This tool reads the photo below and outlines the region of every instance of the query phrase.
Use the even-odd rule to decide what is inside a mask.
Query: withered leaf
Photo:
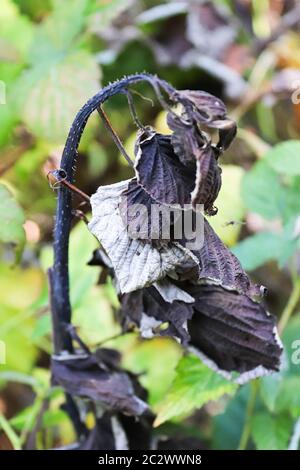
[[[121,195],[128,187],[130,180],[129,180],[107,186],[99,187],[97,193],[91,197],[92,213],[93,217],[89,224],[89,229],[98,239],[106,251],[112,263],[122,293],[124,293],[136,290],[152,284],[158,280],[163,278],[169,273],[175,271],[177,267],[187,264],[197,265],[196,257],[187,249],[177,242],[172,242],[168,244],[159,246],[153,246],[138,239],[131,238],[128,228],[125,226],[120,215],[119,206]]]
[[[192,305],[181,301],[166,302],[154,286],[146,289],[142,289],[122,296],[121,301],[121,315],[123,319],[125,327],[133,323],[139,327],[142,336],[149,338],[158,335],[166,335],[178,338],[184,346],[189,339],[186,324],[187,320],[191,318],[193,310]],[[167,322],[167,327],[161,330],[160,326]]]
[[[218,151],[223,151],[227,149],[236,135],[237,128],[235,122],[228,118],[226,114],[227,110],[222,100],[210,94],[203,91],[185,90],[180,90],[175,93],[174,100],[182,104],[183,108],[181,119],[183,122],[187,121],[185,127],[188,123],[190,126],[190,134],[196,136],[196,130],[195,123],[206,126],[206,127],[218,129],[219,133],[219,141],[217,144]],[[172,113],[169,113],[168,122],[172,129],[177,125],[178,128],[178,120],[170,117]],[[205,138],[204,134],[200,133],[201,137]],[[186,140],[183,134],[180,135]]]
[[[196,122],[210,126],[214,121],[219,120],[225,119],[226,115],[226,109],[225,105],[222,100],[209,93],[203,91],[193,90],[179,90],[175,97],[181,102],[185,108],[186,114],[192,116]],[[192,113],[188,113],[188,109],[192,109]]]
[[[197,204],[203,204],[205,212],[209,215],[214,215],[217,211],[213,205],[219,193],[221,186],[221,168],[218,166],[215,149],[209,145],[199,150],[195,156],[196,158],[197,169],[196,174],[195,188],[191,194],[191,198],[193,207],[196,207]]]
[[[163,204],[179,206],[183,207],[185,204],[189,204],[191,200],[190,195],[194,187],[195,173],[195,169],[187,166],[183,165],[175,153],[171,141],[171,136],[162,135],[151,130],[139,134],[137,141],[137,154],[135,164],[136,175],[138,182],[155,201]]]
[[[85,356],[79,355],[53,357],[51,362],[52,378],[53,384],[62,386],[67,392],[73,395],[89,399],[100,403],[109,409],[131,415],[138,416],[144,413],[149,408],[145,402],[135,395],[133,384],[129,377],[125,372],[112,370],[102,367],[95,356],[86,354]]]
[[[130,224],[134,224],[138,232],[137,236],[139,239],[148,240],[150,239],[155,240],[171,240],[171,234],[170,230],[163,232],[163,228],[170,226],[170,213],[165,208],[165,207],[155,201],[143,188],[137,181],[135,177],[128,183],[128,188],[122,193],[119,206],[120,213],[124,225],[129,228]],[[161,210],[161,217],[151,219],[151,209],[155,204],[158,210]],[[142,210],[138,210],[139,206],[143,206]]]
[[[227,248],[214,231],[207,220],[204,218],[204,242],[202,247],[198,250],[192,250],[198,261],[199,267],[199,271],[192,270],[192,282],[202,284],[204,283],[218,285],[230,290],[249,295],[250,297],[261,296],[261,287],[252,283],[242,267],[239,261],[231,251]],[[183,245],[186,242],[182,241]]]
[[[229,291],[217,286],[202,285],[200,289],[196,286],[189,287],[189,292],[195,299],[194,314],[189,323],[188,328],[191,338],[191,344],[199,351],[202,359],[208,359],[208,365],[215,366],[222,371],[236,371],[242,374],[238,380],[240,382],[275,371],[279,371],[282,351],[282,347],[277,335],[274,317],[267,313],[262,304],[253,301],[248,296]]]
[[[195,160],[197,154],[202,147],[207,145],[208,141],[200,131],[196,125],[186,121],[182,115],[182,117],[170,111],[167,115],[167,121],[168,127],[174,132],[171,136],[171,143],[177,156],[184,165],[193,165],[195,169]]]

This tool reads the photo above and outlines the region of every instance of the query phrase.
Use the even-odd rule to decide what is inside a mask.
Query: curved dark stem
[[[50,297],[52,317],[54,351],[57,356],[65,351],[73,353],[73,340],[79,338],[75,337],[71,324],[71,306],[69,292],[69,273],[68,262],[69,236],[74,212],[72,208],[72,192],[79,189],[73,186],[75,167],[77,160],[79,143],[88,119],[93,111],[98,110],[106,125],[112,134],[114,140],[122,152],[124,148],[111,127],[101,106],[107,99],[119,93],[124,93],[129,85],[144,81],[151,84],[162,103],[163,101],[159,88],[163,82],[156,77],[143,73],[126,77],[105,87],[89,100],[77,114],[69,132],[63,153],[60,168],[55,176],[59,182],[54,235],[54,266],[48,270],[50,289]],[[66,408],[72,420],[75,429],[79,438],[87,433],[85,425],[81,421],[79,411],[73,397],[66,393]],[[83,193],[84,199],[89,197]]]
[[[53,327],[54,345],[55,353],[58,354],[65,350],[72,352],[72,340],[68,329],[63,326],[71,323],[71,307],[69,293],[69,280],[68,259],[69,237],[72,219],[72,195],[69,189],[64,184],[58,187],[58,196],[54,234],[54,265],[49,271],[49,276],[51,295],[51,304]],[[68,135],[62,157],[61,165],[61,169],[66,175],[65,181],[72,184],[74,179],[74,172],[78,154],[77,149],[84,129],[90,115],[109,98],[119,93],[123,93],[130,85],[143,81],[150,83],[158,96],[159,101],[164,105],[166,105],[160,92],[160,87],[167,89],[168,93],[172,94],[176,92],[170,85],[154,76],[144,73],[126,77],[107,86],[101,90],[84,105],[75,118]]]

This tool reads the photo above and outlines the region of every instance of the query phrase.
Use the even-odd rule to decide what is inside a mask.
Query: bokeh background
[[[47,180],[48,171],[59,167],[63,146],[73,118],[84,102],[106,84],[128,74],[144,71],[158,74],[177,88],[205,90],[223,99],[239,127],[237,138],[222,159],[223,186],[216,204],[220,211],[210,222],[222,239],[235,253],[254,279],[268,288],[267,306],[278,318],[286,350],[284,371],[259,381],[253,401],[249,385],[239,388],[220,379],[193,357],[182,358],[183,351],[173,340],[162,338],[141,341],[133,332],[112,340],[121,332],[114,316],[119,302],[110,282],[98,286],[99,268],[87,265],[96,244],[81,218],[89,209],[75,198],[75,207],[78,211],[71,234],[70,267],[73,320],[81,336],[91,347],[102,344],[122,350],[124,366],[137,374],[149,392],[150,403],[161,424],[154,429],[162,447],[180,449],[234,449],[239,448],[275,449],[298,448],[300,433],[300,355],[296,352],[300,345],[300,266],[299,261],[300,209],[300,9],[298,0],[135,1],[130,0],[1,0],[0,23],[0,360],[0,449],[31,448],[44,449],[73,442],[74,434],[69,417],[60,407],[63,400],[62,391],[50,387],[51,324],[46,271],[52,262],[52,237],[56,197]],[[75,185],[91,195],[98,186],[130,177],[132,171],[118,151],[97,115],[89,120],[80,145]],[[123,142],[128,153],[132,155],[136,129],[130,115],[125,97],[115,97],[104,106],[113,127]],[[165,116],[146,85],[136,87],[135,102],[140,121],[155,126],[161,133],[168,133]]]

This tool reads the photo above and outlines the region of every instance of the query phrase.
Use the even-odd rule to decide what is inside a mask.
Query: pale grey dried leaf
[[[142,289],[122,296],[121,301],[121,309],[120,313],[122,318],[125,329],[133,324],[138,327],[143,337],[149,338],[155,336],[161,335],[175,337],[185,346],[189,339],[189,334],[187,330],[187,321],[192,317],[193,309],[191,303],[176,300],[171,303],[167,301],[160,295],[155,287],[151,287],[146,289]],[[162,324],[167,324],[167,328],[164,329],[160,328]]]
[[[167,277],[153,284],[156,289],[164,300],[166,302],[171,303],[175,301],[181,301],[187,303],[194,303],[194,298],[185,291],[173,283]]]
[[[129,292],[151,285],[158,280],[163,278],[169,273],[175,271],[177,267],[181,266],[187,263],[197,264],[197,259],[190,251],[178,243],[171,243],[159,247],[155,247],[137,239],[133,239],[129,237],[128,231],[123,222],[119,210],[120,196],[128,187],[130,180],[129,180],[110,185],[99,187],[96,194],[91,197],[92,214],[93,216],[89,224],[89,229],[98,239],[106,251],[112,263],[122,293]]]

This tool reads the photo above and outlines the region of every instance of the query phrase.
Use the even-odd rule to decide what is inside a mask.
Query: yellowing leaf
[[[154,426],[158,426],[167,421],[175,417],[189,414],[196,409],[200,408],[206,403],[212,400],[216,400],[225,394],[233,394],[236,390],[238,386],[234,383],[226,380],[203,364],[195,355],[187,355],[181,359],[176,369],[176,376],[168,392],[159,407],[159,411],[155,421]]]
[[[168,338],[154,338],[150,340],[142,341],[138,340],[134,335],[127,335],[121,338],[115,343],[113,343],[113,347],[116,347],[122,351],[123,359],[123,364],[125,368],[135,373],[140,374],[140,382],[149,391],[149,402],[156,412],[158,405],[165,395],[174,377],[175,368],[180,358],[182,353],[178,344]]]
[[[17,247],[17,259],[21,255],[25,242],[25,234],[23,226],[25,219],[22,209],[14,199],[12,194],[4,184],[0,184],[0,215],[1,219],[0,230],[0,242],[5,243],[11,243]]]
[[[167,112],[165,111],[161,111],[157,116],[155,120],[154,126],[159,133],[167,135],[171,134],[171,131],[167,124],[166,120]]]
[[[24,269],[17,267],[11,267],[3,263],[0,266],[1,303],[3,305],[19,309],[26,309],[38,299],[45,281],[45,278],[41,271],[37,268]]]

